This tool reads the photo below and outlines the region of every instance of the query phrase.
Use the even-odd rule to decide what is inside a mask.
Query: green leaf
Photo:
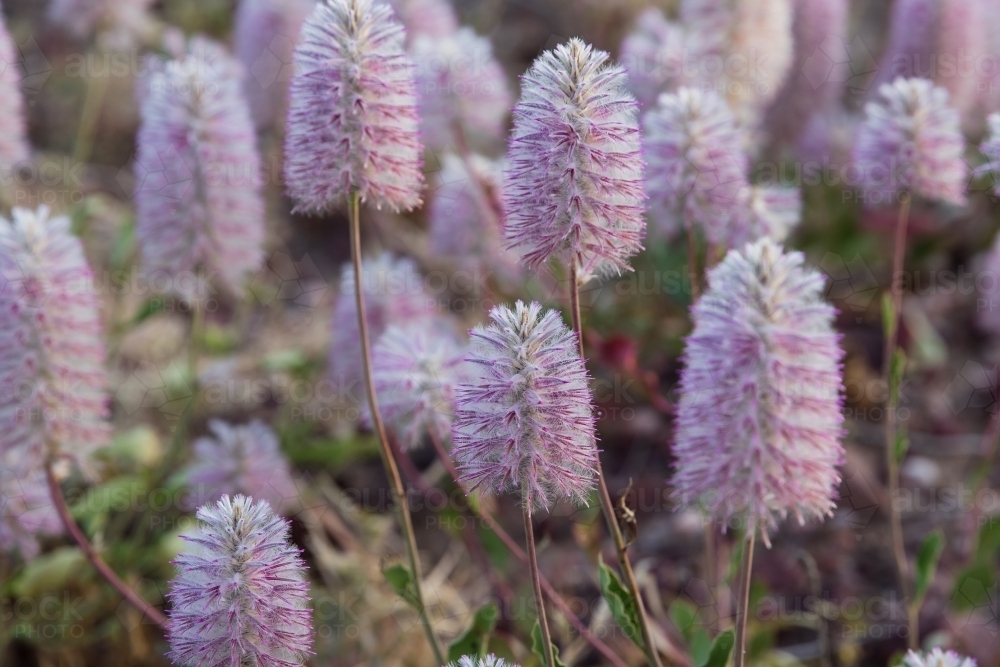
[[[695,623],[697,619],[697,608],[692,604],[684,600],[676,599],[669,605],[668,614],[672,622],[687,643],[691,643],[692,632],[696,629]]]
[[[708,661],[711,649],[711,639],[705,627],[701,626],[696,629],[692,634],[689,644],[690,651],[693,664],[700,665]]]
[[[985,521],[979,531],[977,540],[976,555],[977,560],[984,562],[992,560],[1000,549],[1000,519],[993,517],[988,517]]]
[[[905,456],[909,448],[909,442],[908,435],[905,428],[901,428],[895,433],[894,450],[894,455],[897,463],[901,462]]]
[[[944,536],[940,529],[935,529],[925,539],[918,552],[916,562],[916,583],[914,597],[915,604],[920,605],[933,579],[939,559],[944,548]]]
[[[992,591],[996,585],[996,576],[991,563],[979,563],[965,568],[956,576],[950,603],[951,607],[958,611],[967,611],[977,608],[987,608],[990,603]]]
[[[889,405],[894,406],[898,404],[899,392],[906,364],[906,355],[901,349],[897,349],[893,356],[890,368]]]
[[[401,564],[396,564],[385,569],[383,573],[386,579],[395,591],[401,597],[412,607],[419,612],[422,610],[416,590],[416,584],[411,572],[407,567]]]
[[[644,650],[645,646],[641,636],[639,610],[637,602],[628,590],[624,586],[615,572],[600,560],[599,565],[599,576],[602,593],[608,603],[615,620],[629,638],[640,648]]]
[[[499,616],[499,610],[496,604],[492,601],[476,610],[468,630],[448,646],[448,662],[457,662],[462,656],[469,655],[481,658],[485,656],[489,639]]]
[[[143,322],[147,319],[163,311],[166,306],[166,302],[164,298],[160,297],[152,297],[143,304],[135,316],[132,321],[132,325],[135,326]]]
[[[697,667],[726,667],[735,643],[734,635],[732,630],[726,630],[717,637],[713,643],[706,661],[702,663],[698,663]]]
[[[543,641],[540,624],[536,621],[531,631],[532,651],[538,658],[543,666],[548,664],[545,658],[543,646]],[[566,667],[559,658],[559,653],[555,646],[549,646],[555,667]]]
[[[893,301],[891,293],[886,292],[882,294],[882,312],[883,332],[886,339],[891,338],[895,331],[897,320]]]

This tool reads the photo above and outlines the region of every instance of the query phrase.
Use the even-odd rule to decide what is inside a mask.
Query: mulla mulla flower
[[[575,335],[564,325],[557,311],[543,311],[541,305],[518,302],[513,310],[506,306],[497,306],[489,313],[493,322],[487,326],[480,325],[471,332],[470,352],[466,358],[471,364],[472,380],[459,386],[456,393],[456,413],[453,428],[454,452],[464,484],[498,494],[511,490],[520,491],[525,507],[533,511],[550,507],[559,499],[567,497],[583,505],[595,484],[597,455],[593,408],[585,366],[578,353]]]
[[[897,79],[890,84],[883,85],[879,91],[881,100],[865,105],[865,119],[859,129],[854,148],[853,160],[866,203],[870,205],[891,203],[904,192],[931,200],[938,200],[964,206],[969,173],[963,157],[964,145],[959,113],[949,106],[947,91],[926,79]]]
[[[712,91],[683,87],[675,93],[661,95],[657,106],[644,117],[646,172],[646,190],[652,194],[651,209],[653,218],[661,232],[668,237],[677,235],[686,228],[701,227],[710,241],[724,247],[729,246],[743,220],[748,190],[748,159],[743,150],[742,135],[724,100]]]
[[[66,456],[86,467],[93,452],[111,441],[108,419],[108,378],[104,367],[105,353],[104,333],[91,269],[86,262],[81,241],[70,233],[71,220],[61,215],[50,219],[48,209],[44,205],[35,211],[15,207],[12,222],[0,217],[0,405],[0,454],[15,452],[19,471],[41,466],[47,456]]]
[[[84,39],[96,32],[101,42],[105,47],[122,49],[133,46],[138,41],[152,34],[154,28],[150,14],[150,8],[156,0],[54,0],[48,7],[48,19],[66,30],[78,39]]]
[[[522,80],[522,95],[514,111],[514,123],[504,176],[505,237],[510,248],[520,252],[526,265],[533,270],[554,257],[579,268],[581,278],[629,270],[628,260],[643,247],[645,202],[636,101],[627,90],[624,69],[608,63],[608,55],[575,38],[540,56]]]
[[[680,78],[684,70],[686,52],[685,47],[685,32],[682,26],[667,19],[658,7],[648,7],[637,19],[635,27],[622,43],[619,61],[627,69],[629,86],[641,107],[646,109],[652,106],[660,93],[667,92]]]
[[[296,70],[290,85],[285,150],[285,178],[288,192],[301,212],[322,212],[345,203],[352,192],[376,205],[397,211],[412,209],[421,203],[422,178],[414,65],[404,51],[404,32],[388,5],[372,0],[327,0],[319,3],[304,24],[294,55]]]
[[[0,552],[18,552],[25,561],[37,555],[40,549],[38,539],[44,535],[60,534],[65,529],[52,501],[46,474],[41,467],[33,467],[26,472],[16,459],[16,453],[10,452],[0,456]]]
[[[214,418],[208,423],[212,435],[199,438],[194,444],[195,461],[188,472],[188,482],[195,493],[199,505],[216,500],[223,495],[245,494],[268,502],[275,511],[280,513],[294,503],[298,496],[298,490],[292,478],[289,464],[282,454],[277,436],[271,428],[257,419],[245,425],[234,425]]]
[[[217,276],[228,289],[241,297],[246,279],[261,267],[265,232],[263,200],[260,191],[260,159],[257,151],[254,127],[241,88],[240,67],[221,46],[203,38],[192,38],[183,57],[159,65],[150,60],[151,74],[144,83],[136,169],[137,234],[145,270],[152,277],[161,274],[172,279],[173,291],[187,297],[196,296],[202,282]]]
[[[735,521],[761,533],[765,543],[779,520],[792,513],[801,523],[808,517],[822,518],[832,512],[842,456],[841,361],[844,355],[832,325],[835,310],[822,299],[824,280],[819,273],[804,267],[801,252],[784,253],[781,247],[766,238],[729,253],[708,275],[708,290],[692,308],[694,328],[686,342],[674,453],[677,459],[673,481],[676,496],[684,506],[701,505],[711,518],[725,525]]]
[[[745,214],[745,224],[739,226],[738,234],[734,239],[734,245],[738,247],[761,238],[767,237],[779,243],[784,241],[792,230],[801,220],[803,205],[801,191],[796,188],[781,186],[767,186],[757,185],[751,187],[747,199],[748,208]]]
[[[988,121],[988,135],[979,148],[988,161],[976,169],[977,175],[987,175],[991,180],[991,188],[996,196],[1000,197],[1000,113],[990,114]]]
[[[29,153],[26,137],[24,101],[21,89],[21,68],[18,49],[6,27],[5,20],[0,15],[0,169],[6,171],[12,165],[27,160]]]
[[[434,38],[447,38],[456,32],[459,27],[459,22],[450,0],[388,0],[406,31],[407,39],[410,43],[418,37],[423,36]]]
[[[520,667],[513,663],[509,663],[502,659],[492,654],[488,654],[487,656],[480,658],[468,655],[462,657],[456,662],[449,663],[448,667]]]
[[[725,90],[737,118],[744,127],[752,127],[775,98],[792,68],[794,47],[792,30],[793,0],[735,0],[732,17],[728,61],[732,63],[742,62],[746,65],[726,65],[727,79]]]
[[[424,319],[409,325],[390,327],[380,338],[373,351],[373,381],[378,395],[380,408],[387,424],[396,432],[402,448],[409,449],[418,446],[426,433],[442,441],[449,436],[453,417],[456,385],[465,378],[464,346],[449,328],[447,322],[434,319]]]
[[[191,546],[175,559],[176,573],[170,584],[169,659],[180,667],[213,667],[221,665],[253,665],[259,667],[292,667],[303,665],[312,644],[312,620],[304,562],[289,540],[290,524],[276,516],[265,501],[256,502],[246,496],[224,497],[216,503],[203,506],[197,512],[198,526],[181,537]]]
[[[911,650],[904,656],[902,664],[906,667],[976,667],[977,663],[974,659],[962,656],[953,651],[944,651],[940,648],[935,648],[930,651],[922,652]]]

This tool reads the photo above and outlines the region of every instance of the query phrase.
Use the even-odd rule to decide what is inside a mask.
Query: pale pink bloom
[[[737,228],[733,243],[734,247],[739,247],[747,243],[766,237],[780,243],[786,239],[790,232],[801,220],[803,205],[801,191],[797,188],[781,186],[765,186],[757,185],[749,188],[744,223]]]
[[[285,148],[285,177],[288,193],[302,212],[321,212],[344,204],[351,192],[357,192],[362,200],[397,211],[413,209],[420,204],[423,180],[413,64],[404,52],[404,33],[388,5],[372,0],[326,0],[318,5],[304,24],[295,53],[296,70],[290,87]]]
[[[104,47],[114,50],[134,47],[139,38],[150,33],[152,26],[150,9],[156,0],[53,0],[48,8],[48,19],[62,28],[78,39],[85,39],[96,33],[101,40]]]
[[[99,312],[99,297],[79,239],[71,234],[69,219],[61,216],[49,219],[49,210],[44,205],[35,211],[14,207],[12,222],[0,217],[0,432],[0,452],[22,470],[41,466],[47,455],[69,456],[86,468],[94,451],[110,443],[111,432],[108,420],[108,378],[106,373],[104,331]]]
[[[904,667],[976,667],[977,663],[974,659],[962,656],[953,651],[944,651],[940,648],[935,648],[930,651],[923,652],[919,652],[911,650],[904,657],[902,662]]]
[[[12,460],[12,452],[0,458],[0,552],[18,552],[26,562],[38,554],[39,550],[38,538],[43,535],[61,534],[64,530],[61,520],[52,502],[46,474],[41,467],[36,466],[24,471],[21,462]]]
[[[446,667],[520,667],[513,663],[509,663],[491,653],[483,658],[474,657],[469,655],[463,656],[456,662],[451,663]]]
[[[276,516],[267,503],[239,495],[234,498],[225,495],[218,503],[203,506],[197,511],[198,526],[181,536],[190,547],[174,559],[176,570],[168,595],[171,604],[168,636],[170,661],[181,667],[209,667],[245,665],[260,667],[296,667],[304,664],[313,642],[312,612],[309,607],[309,584],[305,573],[306,567],[297,549],[290,543],[290,524]]]
[[[12,166],[29,159],[29,147],[26,137],[26,124],[24,102],[21,86],[21,67],[19,50],[8,31],[2,15],[0,15],[0,174],[10,171]]]
[[[865,119],[858,132],[853,154],[854,166],[867,205],[891,204],[904,192],[930,199],[964,206],[969,176],[968,167],[963,157],[965,142],[961,132],[959,113],[949,106],[947,91],[926,79],[899,79],[880,88],[880,100],[865,105]]]
[[[735,0],[727,64],[726,90],[728,99],[739,122],[747,128],[758,124],[764,112],[777,95],[793,64],[792,0]]]
[[[411,42],[422,35],[433,38],[447,38],[457,31],[459,27],[459,22],[450,0],[388,0],[406,30],[407,40]]]
[[[194,461],[188,471],[188,483],[195,493],[197,506],[217,500],[224,495],[243,494],[267,501],[279,514],[294,505],[298,497],[298,490],[292,478],[289,464],[282,453],[277,436],[271,428],[257,419],[245,425],[234,425],[215,418],[208,423],[212,435],[199,438],[194,443]]]
[[[832,513],[843,455],[842,367],[843,352],[833,325],[835,310],[823,300],[824,278],[817,272],[804,266],[801,252],[786,253],[767,237],[730,253],[708,275],[708,289],[691,309],[695,328],[686,340],[676,427],[674,493],[683,506],[698,506],[724,527],[738,525],[761,531],[765,543],[779,521],[791,513],[801,522],[810,517],[821,518]]]
[[[253,124],[241,89],[241,68],[219,45],[199,37],[191,38],[186,56],[164,63],[149,61],[151,72],[144,86],[136,165],[137,234],[145,271],[151,282],[170,285],[172,291],[190,298],[197,295],[203,280],[218,280],[229,290],[241,297],[247,278],[260,268],[263,257],[265,207],[260,192],[261,167]]]
[[[936,84],[948,90],[951,103],[963,116],[963,124],[972,131],[981,131],[984,108],[983,97],[990,90],[986,78],[997,72],[998,53],[991,50],[990,33],[1000,33],[1000,24],[997,20],[997,11],[1000,6],[990,0],[940,0],[941,4],[935,55],[933,78]]]
[[[417,36],[412,42],[411,53],[416,65],[416,86],[418,95],[422,137],[429,148],[439,150],[473,139],[479,142],[499,141],[504,137],[507,117],[514,100],[501,65],[494,59],[490,40],[476,34],[471,28],[464,27],[447,37]]]
[[[887,43],[880,59],[877,72],[870,89],[870,93],[879,93],[880,86],[891,82],[898,78],[930,78],[934,76],[935,55],[942,0],[895,0],[892,5]]]
[[[686,34],[682,26],[667,19],[659,8],[649,7],[638,17],[635,27],[622,43],[619,63],[627,70],[629,87],[643,111],[654,105],[659,94],[672,91],[681,81],[684,68],[691,64],[686,62]]]
[[[458,387],[452,446],[464,483],[472,490],[481,488],[487,493],[518,492],[530,511],[549,508],[562,497],[584,505],[595,484],[598,463],[592,398],[583,360],[579,356],[576,337],[563,323],[558,311],[544,311],[538,303],[527,305],[519,301],[513,310],[506,306],[497,306],[489,313],[493,323],[473,329],[468,360],[473,366],[473,378]]]
[[[552,257],[579,265],[581,278],[630,271],[628,260],[641,249],[646,224],[643,218],[646,196],[644,191],[636,101],[625,89],[626,78],[623,68],[608,64],[608,55],[575,38],[539,56],[522,80],[522,94],[514,112],[514,126],[508,150],[503,192],[507,246],[521,254],[526,265],[535,271]]]

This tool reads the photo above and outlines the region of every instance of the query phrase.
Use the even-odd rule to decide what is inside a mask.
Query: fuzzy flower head
[[[974,659],[961,656],[953,651],[944,651],[940,648],[935,648],[930,651],[917,653],[911,649],[903,659],[903,663],[904,667],[976,667],[977,663]]]
[[[988,135],[979,148],[988,161],[976,169],[977,175],[988,175],[991,180],[992,189],[995,195],[1000,197],[1000,113],[990,114],[988,121]]]
[[[724,526],[736,523],[760,530],[766,543],[777,522],[791,513],[802,523],[808,517],[822,518],[832,512],[842,456],[841,346],[833,327],[834,309],[822,300],[823,277],[804,266],[801,252],[784,253],[772,240],[766,238],[730,253],[708,276],[708,290],[691,310],[695,328],[686,341],[674,454],[678,458],[673,482],[677,499],[685,506],[701,505],[711,518]]]
[[[246,279],[260,268],[263,258],[264,206],[260,191],[260,164],[254,127],[241,88],[240,66],[219,45],[202,38],[193,38],[184,57],[166,63],[150,62],[152,72],[144,87],[136,169],[137,230],[145,269],[150,276],[167,276],[175,292],[192,299],[203,289],[198,274],[207,279],[217,277],[232,293],[242,296]]]
[[[506,306],[497,306],[489,313],[493,323],[473,329],[468,361],[473,365],[474,379],[458,387],[453,435],[454,453],[465,484],[497,494],[517,489],[530,511],[548,508],[564,496],[585,505],[589,491],[594,487],[598,459],[592,401],[585,365],[579,355],[575,335],[567,328],[556,311],[543,312],[541,305],[518,302],[513,310]]]
[[[276,516],[265,501],[255,502],[246,496],[224,496],[218,503],[201,507],[197,513],[200,525],[181,537],[192,547],[173,561],[177,569],[168,594],[171,603],[168,658],[180,667],[214,667],[220,665],[253,665],[259,667],[292,667],[303,665],[312,644],[312,621],[304,562],[289,541],[290,524]]]
[[[409,210],[420,205],[423,180],[413,64],[404,52],[404,33],[389,6],[375,0],[327,0],[318,4],[303,26],[295,57],[296,72],[290,85],[286,143],[285,181],[298,211],[321,212],[344,203],[350,193],[357,192],[363,200],[395,210]]]
[[[78,39],[84,39],[96,32],[102,47],[111,50],[130,48],[142,38],[152,34],[153,24],[150,14],[150,8],[156,0],[53,0],[48,9],[48,19],[61,27]]]
[[[685,87],[672,94],[660,95],[657,107],[645,116],[644,120],[647,191],[653,193],[652,210],[661,232],[668,237],[676,236],[686,228],[702,227],[709,241],[728,248],[743,221],[748,190],[748,159],[742,149],[742,136],[724,100],[714,92]]]
[[[908,79],[898,78],[890,84],[883,85],[879,91],[882,100],[868,103],[865,108],[865,119],[859,130],[854,149],[854,162],[866,203],[874,205],[891,203],[905,191],[925,198],[963,205],[966,201],[965,189],[968,183],[968,168],[963,158],[964,140],[961,132],[959,114],[948,105],[948,92],[928,80],[916,78]]]
[[[640,15],[633,30],[622,43],[619,61],[627,70],[629,86],[643,110],[654,105],[659,94],[670,90],[679,79],[685,65],[685,32],[682,26],[667,19],[659,8],[649,7]]]
[[[387,0],[406,30],[408,40],[414,40],[422,35],[433,38],[446,38],[454,34],[459,28],[459,22],[450,0]]]
[[[86,466],[93,451],[109,443],[108,404],[108,379],[104,366],[105,354],[104,333],[92,273],[84,256],[82,244],[70,231],[70,219],[61,216],[49,219],[49,211],[44,205],[35,211],[15,207],[12,222],[0,217],[0,387],[6,388],[0,396],[0,454],[16,452],[21,470],[41,464],[46,455],[70,456]]]
[[[24,468],[14,458],[14,453],[0,458],[0,552],[17,551],[26,562],[39,553],[38,537],[45,534],[60,534],[65,529],[52,502],[46,474],[41,467],[33,467],[25,472],[17,473]]]
[[[456,143],[456,133],[461,133],[463,142],[466,138],[484,139],[498,141],[503,137],[508,113],[513,102],[512,95],[502,68],[494,58],[489,40],[476,34],[471,28],[464,27],[447,37],[417,36],[410,51],[416,63],[416,85],[419,97],[422,137],[429,147],[440,150]]]
[[[214,418],[208,425],[213,435],[200,438],[194,442],[195,461],[188,473],[188,483],[196,493],[198,506],[217,499],[224,495],[244,494],[267,501],[279,513],[293,504],[298,496],[298,491],[292,479],[289,464],[282,454],[277,436],[269,426],[257,420],[245,425],[233,425]]]
[[[449,663],[448,667],[519,667],[518,665],[504,661],[503,659],[491,654],[481,658],[467,655],[462,657],[456,662]]]
[[[554,256],[566,263],[577,262],[582,277],[629,271],[628,260],[641,249],[646,226],[642,215],[645,205],[636,100],[625,90],[626,78],[623,68],[608,64],[608,55],[575,38],[540,56],[522,80],[522,96],[514,111],[514,125],[509,147],[503,194],[508,245],[521,253],[527,266],[534,270]]]
[[[750,187],[747,199],[749,207],[745,213],[746,223],[740,226],[737,235],[734,239],[734,245],[738,247],[761,238],[767,237],[778,243],[784,242],[791,230],[801,222],[803,204],[801,192],[798,188],[779,186],[766,186],[758,185]]]
[[[0,15],[0,167],[7,169],[12,165],[26,160],[30,154],[26,136],[24,100],[21,89],[21,66],[19,60],[19,50],[8,31],[4,19]]]
[[[436,305],[414,263],[408,259],[396,259],[388,252],[363,263],[362,285],[365,301],[365,313],[371,341],[376,341],[392,325],[404,325],[435,314]],[[364,401],[364,372],[361,360],[361,341],[357,318],[353,268],[348,263],[342,270],[339,293],[331,321],[332,339],[329,356],[329,374],[340,396],[358,402]]]
[[[794,50],[792,26],[793,12],[793,0],[735,0],[730,37],[728,62],[744,62],[746,66],[727,66],[727,96],[742,126],[753,127],[759,121],[762,114],[777,95],[792,67]]]
[[[373,349],[373,378],[381,410],[386,422],[396,433],[403,449],[417,447],[426,433],[442,441],[449,436],[453,419],[456,385],[466,377],[464,357],[465,349],[446,323],[439,320],[424,319],[405,326],[388,328]]]

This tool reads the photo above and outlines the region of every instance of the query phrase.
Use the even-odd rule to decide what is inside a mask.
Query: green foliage
[[[397,564],[388,567],[383,570],[383,574],[390,585],[398,595],[412,607],[420,613],[421,607],[414,578],[410,570],[405,565]]]
[[[710,651],[705,661],[696,663],[696,667],[726,667],[734,647],[735,641],[734,635],[732,630],[726,630],[717,637],[712,644]]]
[[[608,567],[604,562],[599,561],[599,576],[602,593],[610,608],[615,620],[629,638],[641,649],[646,649],[641,634],[641,621],[638,603],[629,590],[625,588],[617,574]]]
[[[545,659],[542,634],[540,624],[536,621],[531,631],[532,651],[544,667],[547,663]],[[549,646],[555,667],[567,667],[561,661],[559,657],[559,652],[555,646]]]
[[[944,535],[940,529],[935,529],[924,540],[918,552],[916,560],[916,581],[914,595],[914,604],[919,606],[927,592],[936,572],[937,565],[944,547]]]
[[[456,661],[464,655],[471,655],[482,657],[486,654],[488,643],[499,616],[499,610],[496,604],[491,601],[477,610],[468,629],[459,637],[448,646],[448,662]]]

